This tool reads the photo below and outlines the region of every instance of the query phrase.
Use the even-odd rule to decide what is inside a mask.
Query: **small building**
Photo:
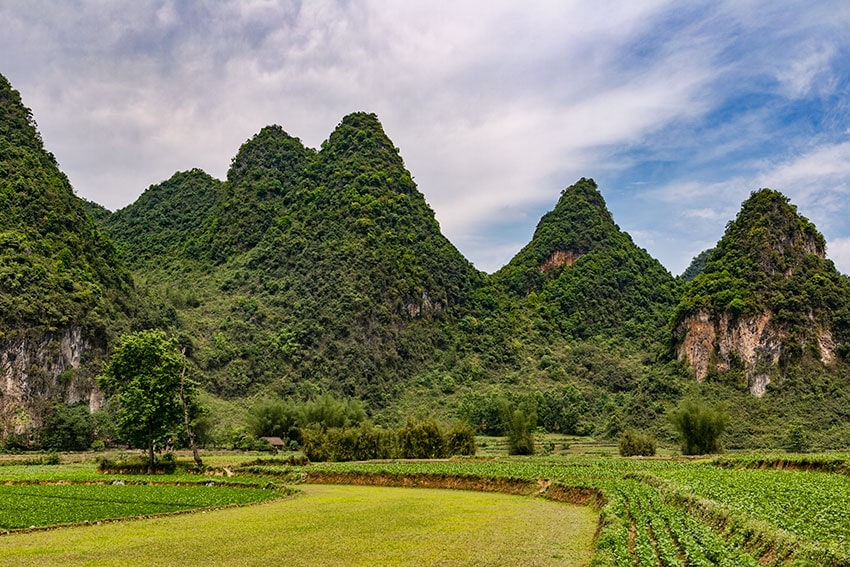
[[[284,441],[279,437],[262,437],[259,439],[267,441],[270,446],[275,453],[284,449],[285,445]]]

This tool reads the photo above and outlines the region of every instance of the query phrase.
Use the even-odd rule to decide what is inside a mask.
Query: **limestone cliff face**
[[[548,274],[552,269],[566,265],[567,267],[572,267],[581,255],[571,250],[555,250],[550,255],[539,267],[540,271]]]
[[[52,400],[62,400],[68,403],[87,402],[91,410],[97,410],[103,403],[103,397],[92,378],[66,371],[80,368],[83,355],[92,349],[92,344],[84,337],[80,328],[72,327],[60,331],[40,333],[24,332],[18,336],[0,341],[0,434],[20,434],[39,424],[39,410]]]
[[[712,366],[720,371],[727,371],[736,367],[742,367],[752,395],[760,397],[765,393],[767,385],[780,373],[780,361],[792,342],[785,326],[779,323],[769,310],[754,316],[736,318],[725,312],[713,320],[705,310],[684,319],[676,333],[684,338],[678,346],[677,357],[688,365],[698,381],[704,380]],[[827,365],[835,360],[835,344],[829,329],[819,329],[812,317],[812,329],[820,360]]]
[[[679,332],[685,336],[678,350],[678,359],[686,362],[699,382],[704,380],[711,366],[715,366],[717,370],[726,371],[739,364],[743,366],[751,394],[759,396],[764,394],[773,374],[777,372],[786,333],[774,323],[771,312],[764,312],[756,316],[733,319],[726,313],[713,321],[707,312],[700,312],[682,321]]]

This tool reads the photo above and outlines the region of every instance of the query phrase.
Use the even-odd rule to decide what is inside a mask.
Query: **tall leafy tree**
[[[116,397],[118,402],[118,427],[123,436],[132,446],[147,449],[149,475],[154,471],[154,449],[164,442],[184,425],[184,407],[181,396],[181,383],[183,376],[183,364],[181,352],[176,338],[167,336],[164,331],[150,330],[121,336],[99,382],[101,387],[107,395]]]

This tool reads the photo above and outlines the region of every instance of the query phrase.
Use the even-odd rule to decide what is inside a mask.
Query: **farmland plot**
[[[73,523],[92,522],[109,519],[163,514],[196,509],[258,502],[281,496],[277,491],[248,488],[197,485],[189,486],[159,485],[100,485],[79,483],[75,484],[14,484],[0,485],[0,530],[8,530]]]
[[[303,487],[303,493],[293,498],[252,506],[141,521],[3,536],[0,542],[0,565],[155,565],[187,567],[195,565],[300,565],[313,566],[475,565],[584,566],[591,560],[597,515],[587,508],[507,495],[456,491],[394,488],[314,485]]]

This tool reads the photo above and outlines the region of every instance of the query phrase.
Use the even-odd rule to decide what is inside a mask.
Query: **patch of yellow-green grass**
[[[351,486],[309,485],[295,498],[253,506],[180,516],[114,524],[3,536],[0,540],[0,565],[177,565],[185,567],[196,565],[341,565],[588,565],[598,516],[588,508],[511,495],[444,490]]]

